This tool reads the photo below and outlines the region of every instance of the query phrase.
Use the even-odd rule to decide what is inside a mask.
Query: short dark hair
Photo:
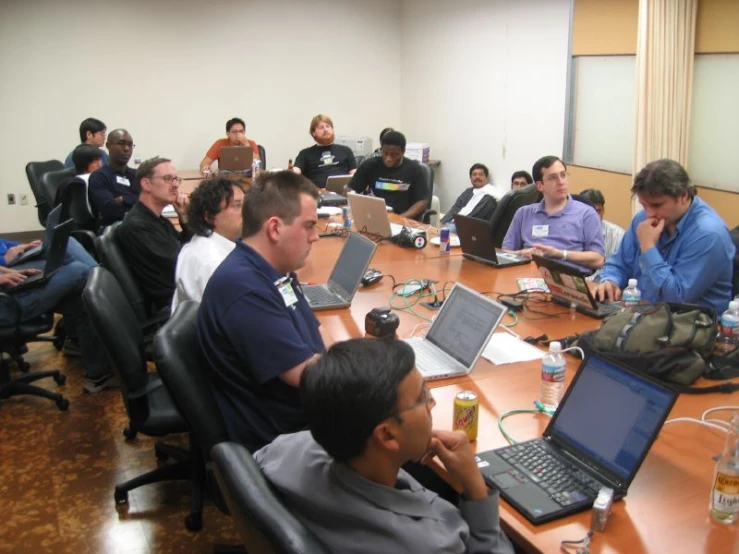
[[[382,142],[382,141],[385,135],[389,132],[394,131],[395,130],[391,127],[386,127],[380,132],[379,139],[381,144]]]
[[[542,181],[542,177],[543,169],[546,169],[550,167],[555,163],[558,162],[562,163],[566,170],[567,167],[563,160],[556,156],[550,155],[549,156],[545,156],[536,161],[532,169],[533,180],[536,182]]]
[[[171,162],[171,160],[169,159],[156,156],[157,157],[150,158],[144,161],[139,167],[136,172],[136,180],[140,189],[141,182],[143,178],[151,178],[157,166],[166,163]]]
[[[86,140],[86,136],[87,132],[96,133],[107,130],[107,126],[101,121],[97,119],[93,118],[87,118],[81,122],[79,129],[80,141],[83,144]]]
[[[579,197],[588,201],[594,205],[598,205],[605,206],[605,200],[604,196],[600,190],[596,189],[586,189],[579,193]]]
[[[528,184],[533,184],[534,181],[532,177],[527,171],[521,170],[513,173],[511,177],[511,183],[516,179],[520,178],[524,178]]]
[[[631,191],[633,195],[642,195],[653,196],[666,195],[676,199],[687,192],[690,199],[695,197],[695,189],[686,170],[678,162],[671,159],[663,158],[649,163],[641,169],[635,178]]]
[[[318,201],[319,195],[317,187],[303,175],[297,174],[289,170],[273,172],[263,172],[259,174],[255,181],[246,193],[242,210],[243,222],[243,237],[247,238],[257,234],[268,219],[275,216],[280,218],[289,224],[299,215],[301,208],[300,194],[306,194]]]
[[[315,440],[337,461],[346,462],[359,456],[364,452],[368,439],[377,425],[397,412],[398,386],[414,368],[415,358],[413,350],[406,342],[398,340],[383,341],[370,339],[354,339],[334,344],[316,363],[306,367],[301,377],[300,390],[308,425]]]
[[[224,201],[226,206],[234,199],[234,187],[239,187],[239,183],[228,177],[218,176],[204,181],[191,193],[188,208],[188,225],[194,234],[207,237],[213,233],[215,216],[222,211]]]
[[[244,128],[245,130],[246,126],[245,123],[242,119],[238,118],[231,118],[233,119],[229,119],[226,123],[226,131],[228,132],[230,131],[232,126],[236,124],[241,124]]]
[[[88,173],[88,168],[91,163],[102,158],[102,152],[98,147],[84,143],[77,146],[72,153],[72,159],[75,169],[77,175]]]
[[[405,151],[406,145],[406,139],[404,135],[400,132],[392,130],[388,132],[382,137],[381,142],[381,146],[390,145],[396,146],[400,147],[402,151]]]
[[[483,170],[486,177],[489,177],[489,172],[488,167],[481,163],[475,163],[470,167],[469,172],[469,176],[471,177],[473,171],[478,169],[482,169]]]

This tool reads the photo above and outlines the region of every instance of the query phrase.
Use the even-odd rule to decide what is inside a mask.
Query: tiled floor
[[[128,506],[116,506],[113,500],[114,484],[156,467],[152,439],[140,435],[134,442],[126,442],[122,434],[127,420],[119,390],[109,390],[93,395],[83,393],[79,359],[63,357],[50,343],[36,343],[26,357],[34,370],[59,368],[67,377],[66,385],[57,386],[51,378],[35,383],[63,394],[72,403],[68,412],[60,412],[53,401],[35,397],[21,396],[0,401],[0,553],[119,553],[131,554],[181,552],[193,553],[210,552],[214,544],[237,544],[239,540],[229,517],[224,515],[208,500],[203,516],[203,530],[194,534],[183,527],[190,500],[189,483],[185,481],[149,485],[130,492]]]

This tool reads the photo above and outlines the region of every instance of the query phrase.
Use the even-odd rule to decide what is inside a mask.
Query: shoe
[[[115,388],[119,386],[119,384],[116,376],[111,373],[107,373],[95,378],[91,378],[85,377],[83,387],[86,393],[96,393],[109,388]]]
[[[81,357],[81,352],[79,344],[77,340],[67,337],[64,342],[62,349],[63,354],[67,356],[74,357]]]

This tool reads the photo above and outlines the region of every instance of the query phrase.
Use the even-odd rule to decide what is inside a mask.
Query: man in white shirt
[[[188,212],[188,224],[194,235],[190,242],[181,249],[177,262],[175,275],[176,289],[172,303],[173,314],[179,302],[187,300],[201,301],[204,290],[212,274],[235,246],[235,240],[242,236],[242,208],[244,193],[236,181],[223,177],[218,177],[204,182],[191,194]]]
[[[587,189],[579,193],[579,197],[588,200],[593,206],[601,220],[604,238],[605,254],[606,260],[617,251],[621,243],[625,233],[624,229],[617,225],[604,219],[605,207],[605,199],[601,191],[597,189]]]
[[[457,232],[452,221],[457,214],[488,220],[490,219],[497,206],[497,202],[508,190],[504,187],[493,185],[489,182],[489,170],[484,164],[476,163],[469,169],[469,175],[472,186],[464,191],[457,199],[452,207],[441,220],[442,224],[450,227],[453,232]]]

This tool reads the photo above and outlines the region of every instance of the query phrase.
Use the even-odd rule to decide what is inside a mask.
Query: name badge
[[[129,182],[128,178],[121,176],[116,176],[116,182],[121,185],[128,186],[130,186],[130,182]]]
[[[298,301],[297,297],[293,288],[290,281],[288,281],[278,285],[278,290],[282,297],[286,307],[291,307],[295,305]]]
[[[547,237],[549,230],[549,225],[532,225],[532,237]]]

